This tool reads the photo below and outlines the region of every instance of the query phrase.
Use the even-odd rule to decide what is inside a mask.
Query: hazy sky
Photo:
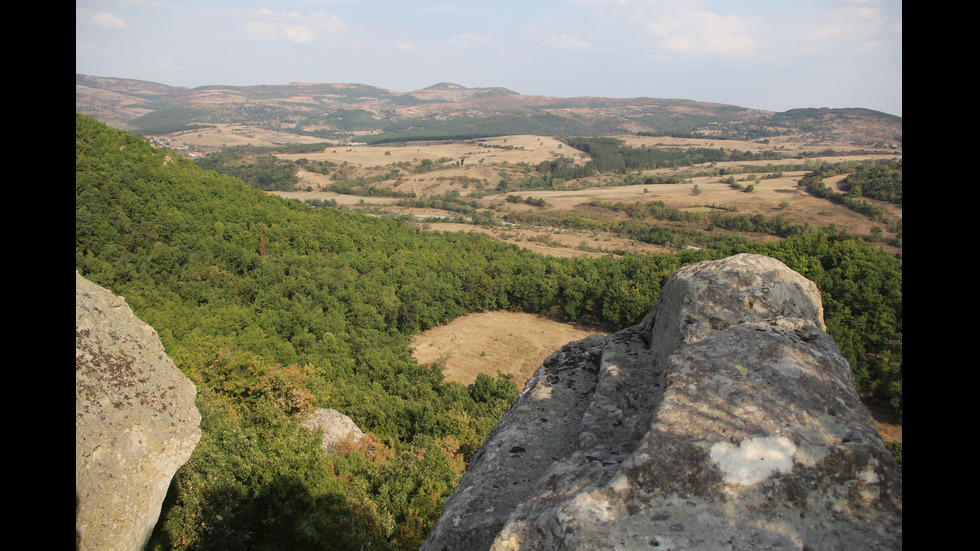
[[[500,86],[520,93],[568,97],[579,96],[681,98],[780,111],[798,107],[864,107],[902,116],[902,0],[349,0],[76,0],[76,73],[146,80],[176,86],[285,84],[290,82],[363,83],[406,93],[445,81],[469,87]]]

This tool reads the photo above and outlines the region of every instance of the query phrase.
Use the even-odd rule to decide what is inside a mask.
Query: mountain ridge
[[[501,87],[470,87],[443,81],[419,90],[400,92],[360,83],[294,83],[273,85],[176,87],[148,81],[76,74],[76,111],[123,129],[146,135],[160,135],[222,123],[242,124],[331,140],[345,140],[360,134],[382,135],[389,139],[455,139],[509,134],[568,135],[660,134],[699,133],[721,138],[763,139],[768,136],[807,132],[817,140],[833,140],[864,144],[901,142],[901,118],[868,109],[797,108],[782,113],[714,102],[646,97],[623,98],[526,95]],[[327,119],[352,110],[365,111],[372,119],[355,128],[332,125]]]

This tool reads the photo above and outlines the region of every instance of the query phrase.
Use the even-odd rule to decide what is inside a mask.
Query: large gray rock
[[[334,409],[316,408],[302,424],[306,428],[322,432],[322,448],[329,452],[333,452],[344,442],[356,443],[364,440],[367,436],[349,417]]]
[[[771,258],[741,254],[721,261],[700,263],[678,271],[666,285],[646,321],[608,337],[596,336],[567,345],[545,361],[475,456],[422,549],[426,550],[487,549],[770,549],[849,550],[902,548],[902,475],[856,394],[849,365],[824,330],[820,297],[814,284]]]
[[[144,547],[158,519],[173,473],[187,461],[200,438],[200,415],[194,404],[196,389],[167,356],[154,330],[136,317],[123,299],[85,279],[76,272],[76,548],[99,550],[138,550]]]

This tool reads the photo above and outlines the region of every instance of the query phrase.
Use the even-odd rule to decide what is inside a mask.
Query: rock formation
[[[329,452],[334,451],[338,445],[346,440],[361,440],[367,437],[349,417],[333,409],[318,408],[304,421],[303,426],[313,430],[320,430],[323,435],[322,448]]]
[[[85,279],[76,273],[76,549],[115,550],[139,550],[145,545],[158,519],[171,479],[178,468],[187,461],[200,438],[200,415],[194,404],[196,389],[167,356],[154,330],[137,318],[123,299]]]
[[[823,328],[821,300],[815,285],[772,258],[739,254],[720,261],[699,263],[679,270],[665,286],[655,307],[642,323],[606,337],[597,335],[567,345],[544,362],[475,456],[422,549],[426,550],[537,549],[726,549],[900,549],[902,538],[901,471],[874,429],[871,418],[857,396],[849,366]]]

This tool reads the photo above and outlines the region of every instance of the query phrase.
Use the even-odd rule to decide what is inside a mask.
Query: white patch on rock
[[[718,442],[711,447],[710,456],[713,462],[721,469],[725,482],[750,486],[766,479],[776,472],[789,472],[793,466],[796,447],[790,440],[784,437],[763,437],[743,441],[738,447],[726,442]]]

